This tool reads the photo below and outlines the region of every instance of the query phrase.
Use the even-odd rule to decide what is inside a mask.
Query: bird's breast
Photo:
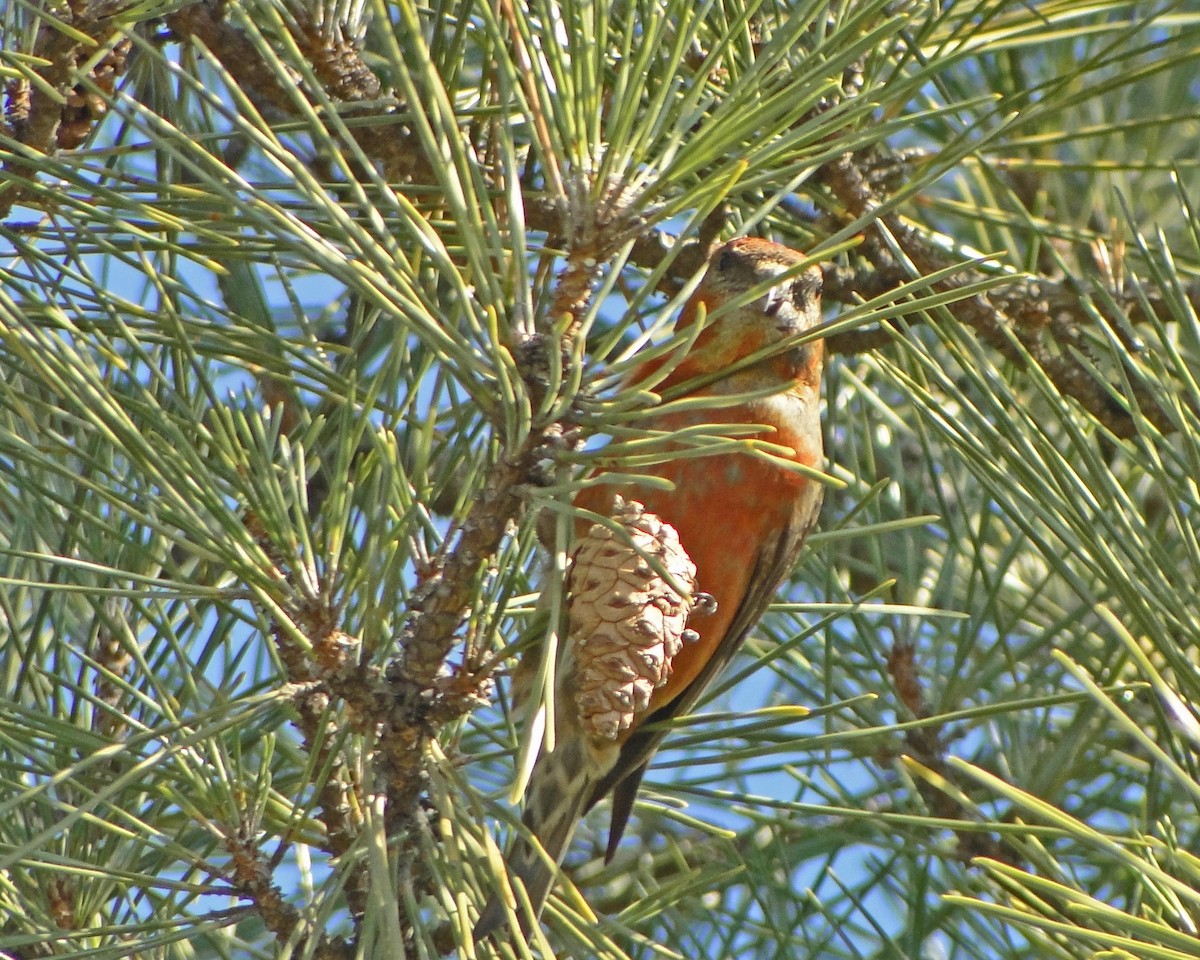
[[[775,445],[771,458],[740,451],[710,455],[670,457],[641,471],[671,481],[671,490],[631,482],[591,487],[578,497],[577,505],[602,513],[610,513],[614,494],[642,502],[647,509],[675,527],[683,547],[695,565],[697,587],[717,600],[716,612],[690,623],[701,639],[681,650],[669,682],[654,695],[652,709],[670,701],[692,682],[721,643],[750,585],[751,577],[764,578],[771,592],[788,573],[795,556],[779,555],[774,546],[789,528],[807,527],[820,502],[820,484],[785,464],[786,459],[812,467],[820,467],[822,451],[817,394],[797,391],[784,393],[732,407],[662,415],[651,424],[657,430],[671,433],[706,423],[758,424],[765,428],[758,438]]]

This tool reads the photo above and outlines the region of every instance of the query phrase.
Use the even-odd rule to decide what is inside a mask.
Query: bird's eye
[[[720,254],[717,263],[717,267],[718,271],[723,272],[730,271],[733,267],[737,256],[732,251],[727,249]]]

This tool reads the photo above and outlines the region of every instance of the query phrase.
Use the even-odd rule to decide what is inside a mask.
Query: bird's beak
[[[804,315],[797,307],[791,296],[791,289],[787,286],[772,289],[766,296],[766,302],[764,306],[764,314],[776,320],[776,330],[784,336],[794,335],[802,331],[804,324]]]
[[[779,287],[772,287],[765,296],[764,314],[769,317],[776,317],[785,306],[790,306],[790,299],[787,289],[781,286]]]

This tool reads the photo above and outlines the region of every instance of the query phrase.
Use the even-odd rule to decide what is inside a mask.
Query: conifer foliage
[[[12,0],[0,6],[0,947],[4,957],[714,957],[1179,958],[1200,955],[1199,819],[1200,365],[1200,4],[1192,0],[614,0]],[[790,582],[707,701],[674,727],[649,772],[624,843],[606,866],[604,809],[582,825],[539,929],[471,940],[480,909],[496,891],[518,905],[502,852],[520,829],[519,793],[538,751],[552,745],[553,671],[569,632],[564,594],[577,526],[571,500],[594,469],[630,474],[672,453],[645,421],[678,398],[626,377],[657,351],[670,365],[697,332],[671,326],[714,244],[737,235],[764,236],[811,255],[824,272],[826,507]],[[771,446],[714,424],[687,438],[689,455]],[[520,653],[525,696],[516,708],[512,680]]]

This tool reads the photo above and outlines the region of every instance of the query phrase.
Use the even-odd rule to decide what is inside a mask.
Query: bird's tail
[[[604,764],[598,764],[584,737],[569,737],[559,741],[555,750],[539,758],[526,792],[526,806],[522,821],[536,842],[525,836],[516,837],[508,856],[510,874],[523,883],[533,910],[532,918],[518,907],[521,931],[528,933],[539,916],[547,899],[558,867],[564,858],[578,823],[589,807],[596,787],[606,771]],[[502,925],[507,914],[503,899],[494,893],[473,930],[476,939],[488,936]]]

